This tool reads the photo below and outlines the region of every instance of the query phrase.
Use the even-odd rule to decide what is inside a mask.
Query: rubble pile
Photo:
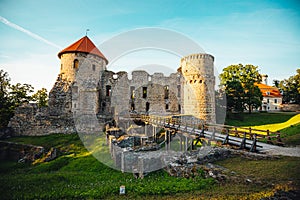
[[[201,176],[205,178],[209,178],[210,177],[220,181],[226,180],[229,176],[225,175],[229,173],[229,170],[220,166],[215,165],[211,163],[220,160],[228,158],[232,155],[230,150],[223,148],[213,147],[207,146],[201,148],[197,151],[187,152],[182,154],[167,165],[165,169],[171,176],[188,178],[192,178],[196,176]]]

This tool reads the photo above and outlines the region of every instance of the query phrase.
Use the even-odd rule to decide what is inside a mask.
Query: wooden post
[[[251,144],[250,152],[255,152],[256,150],[256,145],[257,141],[256,134],[254,134],[253,139],[252,146]]]
[[[191,139],[191,150],[190,151],[194,150],[194,141],[192,137]]]
[[[185,153],[187,151],[188,147],[188,139],[185,135]]]
[[[182,135],[180,135],[179,139],[180,137],[180,150],[182,153],[183,148],[182,147]]]
[[[200,133],[200,137],[204,138],[205,137],[204,133],[205,125],[204,126],[203,124],[202,129]]]
[[[254,139],[253,138],[251,127],[249,127],[249,131],[250,139]]]
[[[193,128],[191,133],[194,134],[195,132],[195,122],[193,122]]]
[[[223,144],[228,144],[229,138],[229,130],[230,129],[226,128],[226,132],[227,132],[225,139],[224,139],[222,144],[225,145]]]
[[[244,136],[241,143],[240,148],[241,149],[245,149],[246,147],[246,132],[244,132]]]
[[[276,138],[277,136],[277,141],[278,145],[283,146],[283,144],[280,136],[280,132],[278,132]]]
[[[166,129],[165,132],[165,150],[168,150],[168,140],[167,142],[168,136],[167,135],[168,131]]]
[[[215,136],[216,128],[214,125],[213,130],[213,132],[211,136],[211,140],[215,140]]]
[[[237,132],[237,127],[235,127],[235,136],[238,137],[239,137],[238,130]]]
[[[171,131],[168,131],[168,150],[172,149],[171,148]]]
[[[268,128],[267,133],[267,142],[268,144],[272,144],[271,137],[270,136],[270,132]]]

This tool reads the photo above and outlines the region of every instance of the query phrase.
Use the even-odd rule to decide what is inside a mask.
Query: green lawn
[[[226,119],[225,122],[226,125],[237,126],[254,126],[270,124],[281,123],[286,121],[296,115],[296,113],[294,112],[278,112],[274,113],[250,113],[252,114],[246,113],[228,114]]]
[[[77,135],[66,135],[59,134],[54,135],[35,137],[21,137],[8,139],[11,141],[27,143],[38,145],[53,146],[59,149],[63,154],[53,161],[34,164],[36,165],[11,162],[1,162],[0,169],[0,189],[1,199],[33,199],[37,198],[42,199],[60,199],[64,198],[69,199],[91,199],[110,198],[114,199],[119,197],[119,189],[121,185],[126,185],[126,198],[138,198],[142,199],[146,194],[149,198],[153,195],[170,195],[176,193],[182,193],[196,191],[203,191],[214,185],[213,179],[205,179],[201,177],[197,177],[189,179],[170,177],[166,172],[162,170],[151,173],[143,179],[135,179],[131,173],[123,173],[110,168],[100,162],[91,155],[88,154]]]
[[[25,164],[8,161],[1,161],[0,166],[0,189],[1,199],[114,199],[118,198],[123,199],[204,199],[212,198],[219,199],[259,199],[263,197],[272,195],[276,189],[288,190],[298,188],[299,190],[300,158],[284,157],[268,160],[253,160],[240,157],[229,158],[223,161],[219,161],[217,164],[227,168],[234,172],[242,178],[236,181],[227,181],[222,183],[218,183],[211,179],[205,179],[202,177],[195,177],[190,179],[170,177],[164,170],[161,170],[151,173],[143,179],[135,179],[131,173],[123,173],[108,167],[100,162],[89,153],[83,145],[78,135],[74,134],[69,135],[55,134],[55,135],[28,137],[17,137],[8,139],[9,141],[44,146],[47,150],[53,147],[57,148],[61,155],[55,160],[48,162],[38,162],[35,164]],[[244,121],[239,123],[243,126],[251,121],[256,125],[260,125],[263,121],[267,121],[271,123],[278,123],[286,121],[294,115],[293,113],[256,113],[251,115],[243,114]],[[300,124],[281,130],[285,140],[292,145],[298,145],[300,140],[299,134]],[[126,195],[122,196],[119,195],[119,188],[122,184],[126,186]],[[249,183],[245,182],[245,178],[250,178],[253,182]],[[236,120],[230,121],[231,125],[236,125]],[[99,144],[100,152],[102,144],[98,141],[95,142]]]
[[[289,146],[289,145],[293,146],[300,145],[300,115],[296,113],[292,112],[280,112],[276,113],[254,113],[250,114],[246,113],[238,114],[231,114],[227,117],[226,122],[227,125],[247,127],[249,126],[255,129],[264,130],[278,131],[281,133],[281,137],[285,145]]]
[[[280,130],[281,136],[283,139],[284,144],[288,146],[295,146],[300,145],[300,123],[298,123],[298,124],[290,126],[290,127]]]

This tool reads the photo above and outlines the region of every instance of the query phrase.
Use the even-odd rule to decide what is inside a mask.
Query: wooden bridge
[[[263,147],[263,142],[276,145],[283,145],[279,132],[273,132],[262,130],[247,128],[231,126],[216,124],[207,124],[203,121],[195,117],[182,115],[168,116],[140,115],[136,115],[131,117],[133,117],[135,121],[139,121],[145,123],[145,126],[151,125],[153,128],[153,133],[157,132],[157,127],[163,128],[166,130],[165,137],[165,147],[167,150],[170,149],[171,142],[173,135],[179,135],[180,141],[180,150],[184,150],[193,149],[198,142],[205,143],[203,142],[209,143],[212,141],[217,141],[222,142],[223,146],[227,144],[237,146],[241,149],[248,149],[252,152],[260,151]]]

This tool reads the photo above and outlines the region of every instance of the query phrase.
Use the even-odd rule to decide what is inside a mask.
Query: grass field
[[[278,112],[274,113],[254,113],[250,114],[246,113],[238,114],[231,114],[229,118],[227,118],[226,123],[228,125],[235,126],[250,127],[253,129],[264,130],[268,130],[272,132],[280,132],[284,143],[288,146],[291,145],[293,146],[300,145],[300,115],[292,112]],[[242,120],[237,120],[240,118]]]
[[[190,179],[170,177],[166,172],[162,170],[151,173],[143,179],[135,179],[132,174],[120,172],[110,168],[100,162],[89,153],[83,145],[78,135],[74,134],[68,135],[57,134],[53,135],[36,137],[20,137],[10,138],[9,141],[44,146],[47,150],[54,146],[61,152],[58,158],[49,162],[38,162],[34,164],[18,163],[10,161],[1,161],[0,168],[0,195],[1,199],[117,199],[210,199],[259,199],[263,197],[270,196],[278,189],[284,190],[299,189],[300,183],[300,158],[290,157],[279,157],[275,159],[255,160],[239,157],[235,157],[217,162],[217,164],[229,169],[241,178],[240,180],[218,183],[211,179],[206,179],[202,177],[195,177]],[[282,133],[286,135],[285,139],[290,140],[291,144],[297,145],[299,141],[299,125],[295,125],[282,130]],[[288,113],[280,119],[279,115],[271,113],[272,117],[268,116],[267,113],[262,113],[261,117],[256,116],[252,120],[256,125],[260,123],[261,118],[266,117],[271,122],[279,123],[286,121],[295,114]],[[126,195],[119,196],[119,188],[122,184],[126,186]],[[246,182],[245,179],[250,179],[252,182]],[[245,115],[244,119],[250,117]]]
[[[250,113],[244,113],[228,114],[227,119],[226,117],[225,123],[226,125],[237,126],[256,126],[270,124],[280,123],[288,121],[291,118],[296,115],[298,114],[294,112],[275,112],[273,113],[254,113],[248,114]]]
[[[162,195],[192,191],[202,191],[214,185],[213,179],[205,179],[201,177],[197,177],[190,179],[170,177],[165,171],[161,170],[150,174],[144,179],[135,179],[132,174],[120,172],[110,168],[100,162],[87,152],[77,135],[66,135],[59,134],[39,137],[25,137],[11,138],[10,141],[34,144],[48,147],[52,146],[58,148],[63,154],[53,161],[34,164],[36,165],[17,163],[8,161],[1,162],[0,169],[1,176],[0,181],[1,186],[0,189],[1,199],[33,199],[37,198],[46,199],[60,199],[64,198],[87,199],[92,199],[113,198],[119,197],[119,189],[121,185],[125,185],[127,193],[126,198],[143,198],[143,196]]]
[[[265,124],[266,125],[251,126],[252,129],[264,130],[268,130],[272,132],[280,131],[281,130],[295,125],[300,124],[300,114],[299,114],[292,117],[288,120],[284,122],[279,123]]]

